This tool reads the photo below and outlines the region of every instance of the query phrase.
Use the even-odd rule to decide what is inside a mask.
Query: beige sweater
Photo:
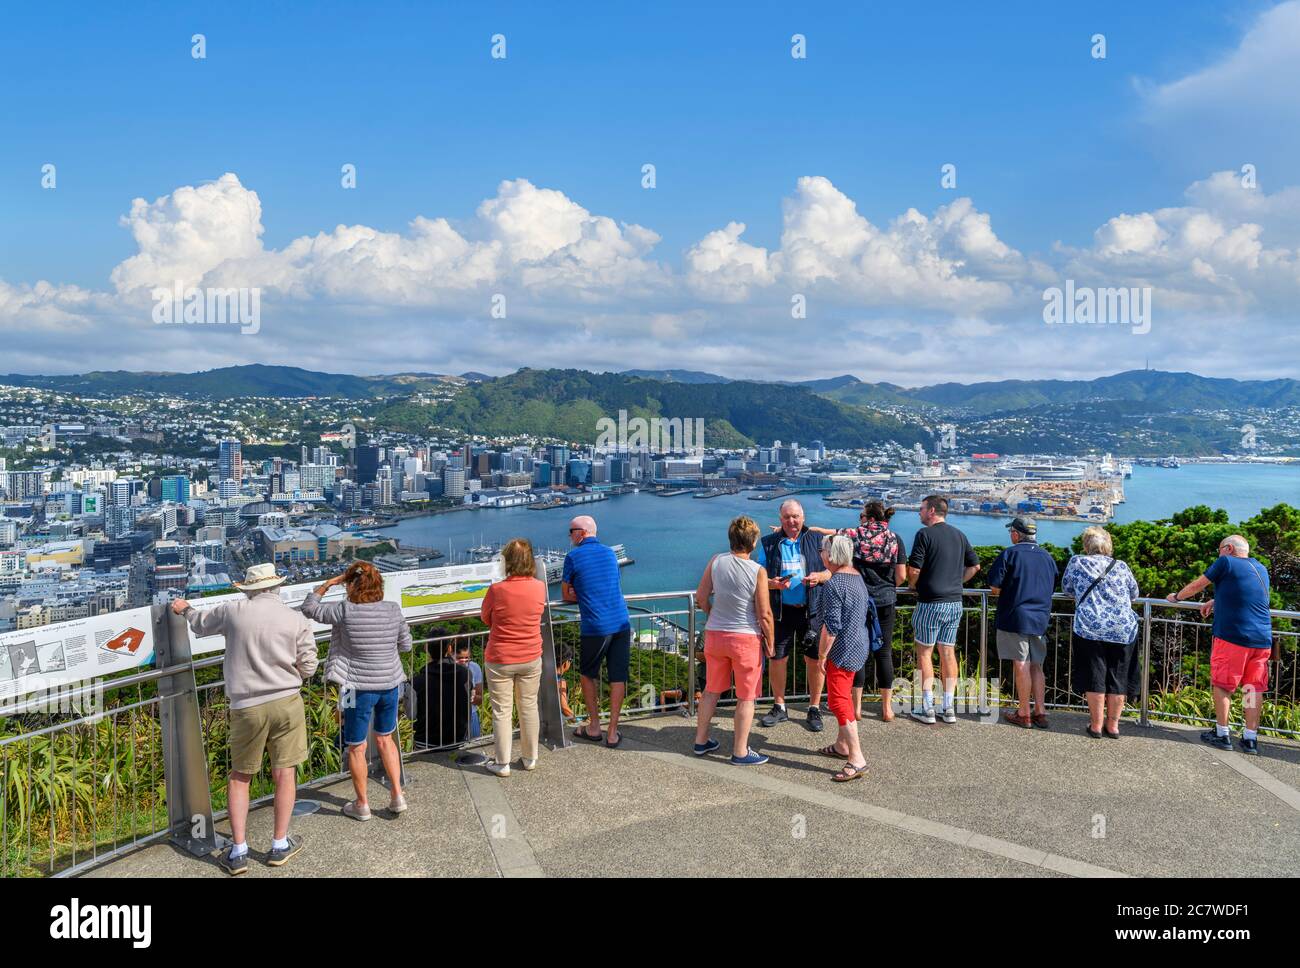
[[[283,603],[276,591],[268,591],[209,609],[188,609],[183,614],[196,636],[222,635],[225,639],[224,668],[225,690],[232,709],[251,707],[297,694],[303,682],[315,672],[318,664],[318,654],[311,623],[299,613]]]

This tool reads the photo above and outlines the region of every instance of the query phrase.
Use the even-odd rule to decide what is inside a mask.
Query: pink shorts
[[[1267,691],[1269,676],[1269,664],[1272,648],[1249,648],[1215,637],[1213,641],[1210,664],[1212,685],[1233,692],[1239,687],[1252,689],[1261,695]]]
[[[760,696],[762,669],[762,640],[757,634],[706,630],[704,651],[707,671],[705,691],[720,695],[732,688],[733,673],[735,691],[737,700],[755,700]]]

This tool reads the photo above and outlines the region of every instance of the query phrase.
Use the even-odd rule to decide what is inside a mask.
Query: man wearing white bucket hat
[[[274,839],[266,860],[269,866],[281,866],[302,848],[302,837],[287,835],[296,793],[296,768],[308,755],[305,715],[300,689],[317,668],[318,653],[310,622],[283,602],[275,590],[284,580],[270,563],[248,567],[244,581],[233,583],[247,597],[209,609],[196,609],[183,599],[172,601],[173,611],[184,616],[196,636],[222,635],[225,639],[223,667],[226,693],[230,703],[229,738],[231,757],[228,798],[233,844],[222,856],[221,865],[232,875],[247,871],[246,825],[251,778],[261,770],[264,751],[270,754],[274,785]]]

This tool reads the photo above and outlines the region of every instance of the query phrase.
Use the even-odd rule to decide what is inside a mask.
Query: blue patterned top
[[[1073,629],[1078,636],[1099,641],[1121,644],[1131,644],[1136,640],[1139,621],[1130,603],[1139,596],[1138,585],[1126,562],[1118,561],[1105,579],[1099,582],[1084,602],[1076,607]],[[1110,564],[1111,558],[1101,555],[1076,555],[1070,559],[1061,581],[1062,590],[1074,596],[1077,601]]]
[[[834,640],[827,658],[841,669],[856,672],[864,666],[870,654],[870,645],[866,627],[867,615],[867,591],[861,576],[854,572],[835,572],[825,587],[821,601],[823,624]]]

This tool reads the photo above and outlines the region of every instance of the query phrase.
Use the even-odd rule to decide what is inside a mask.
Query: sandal
[[[865,763],[862,767],[855,767],[850,764],[846,764],[841,770],[832,776],[833,782],[847,782],[862,777],[866,772],[866,767]]]
[[[1018,712],[1013,713],[1004,713],[1003,719],[1006,723],[1023,728],[1033,728],[1033,722],[1031,717],[1022,715]]]
[[[590,735],[583,726],[578,726],[573,735],[575,739],[587,740],[585,741],[595,743],[603,742],[605,738],[603,732],[595,736]]]
[[[836,750],[834,744],[832,744],[817,750],[818,754],[827,757],[841,759],[846,759],[849,754]]]

